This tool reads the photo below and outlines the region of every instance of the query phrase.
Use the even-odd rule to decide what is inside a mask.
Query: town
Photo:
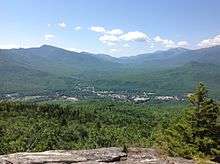
[[[119,91],[103,90],[99,90],[94,87],[88,86],[84,87],[76,87],[72,90],[67,91],[65,90],[61,90],[52,92],[52,91],[44,93],[36,94],[18,93],[20,92],[10,93],[4,93],[0,94],[0,101],[10,100],[11,101],[35,102],[49,101],[54,100],[58,100],[74,102],[84,100],[100,100],[102,99],[115,100],[127,102],[141,103],[154,102],[176,102],[185,101],[187,96],[187,94],[183,95],[160,95],[153,92],[141,91],[132,92],[130,91]]]

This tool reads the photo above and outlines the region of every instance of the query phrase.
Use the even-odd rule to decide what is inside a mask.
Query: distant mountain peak
[[[179,52],[183,52],[188,51],[190,50],[182,47],[175,47],[177,48],[173,48],[166,50],[168,51]]]
[[[59,48],[57,47],[45,44],[39,47],[42,48]]]
[[[79,53],[82,54],[93,54],[85,51],[83,51]]]
[[[161,54],[162,53],[167,54],[167,52],[172,53],[172,54],[175,53],[181,53],[191,50],[189,49],[188,49],[180,47],[175,47],[177,48],[171,48],[167,50],[158,50],[154,52],[150,53],[147,54]]]

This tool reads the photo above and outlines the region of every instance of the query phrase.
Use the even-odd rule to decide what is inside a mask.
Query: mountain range
[[[92,85],[100,89],[125,90],[145,90],[162,94],[181,94],[189,92],[196,84],[201,81],[208,85],[212,94],[216,96],[220,95],[220,46],[206,48],[194,50],[179,48],[170,49],[165,51],[157,51],[153,53],[140,54],[136,56],[117,58],[104,54],[95,54],[84,52],[79,53],[48,45],[44,45],[40,47],[24,49],[0,49],[0,93],[19,92],[27,92],[36,93],[44,91],[65,90],[70,89],[72,85],[79,82],[85,84]]]

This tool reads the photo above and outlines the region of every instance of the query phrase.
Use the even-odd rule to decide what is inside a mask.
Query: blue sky
[[[115,56],[127,56],[178,47],[184,47],[193,49],[212,46],[220,44],[220,0],[61,0],[2,0],[0,3],[0,48],[36,47],[44,44],[48,44],[61,47],[67,49],[77,51],[86,51],[96,53],[106,53]]]

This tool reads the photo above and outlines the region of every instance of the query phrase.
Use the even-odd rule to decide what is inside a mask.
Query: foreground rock
[[[88,150],[71,150],[67,151],[65,150],[56,150],[43,152],[31,153],[18,153],[0,156],[0,163],[3,164],[60,164],[72,164],[76,163],[85,164],[98,164],[103,163],[136,164],[141,164],[139,163],[148,164],[191,164],[195,163],[194,161],[181,158],[177,158],[165,157],[153,149],[149,149],[133,148],[128,150],[128,153],[124,153],[120,148],[116,148],[112,147],[113,148],[104,148]]]

